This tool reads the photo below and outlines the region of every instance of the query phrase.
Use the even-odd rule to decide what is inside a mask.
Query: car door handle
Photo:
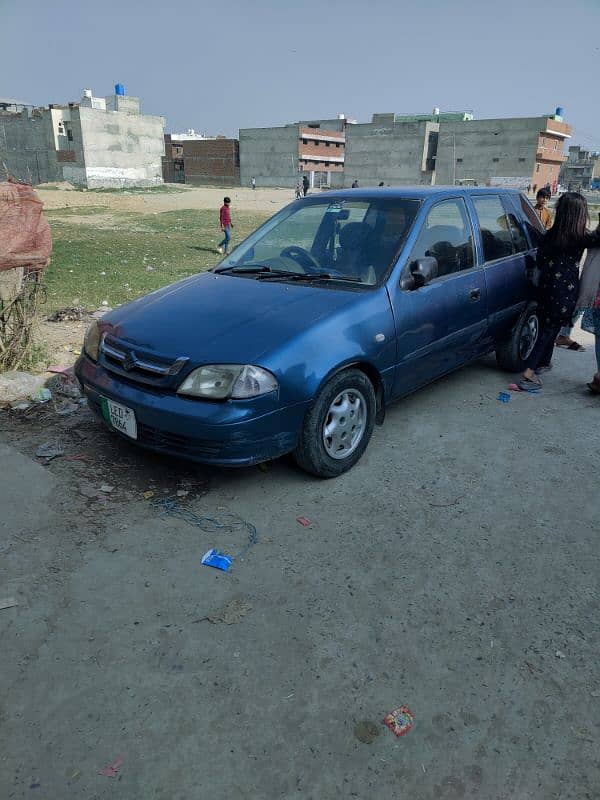
[[[480,299],[481,295],[481,290],[477,288],[476,288],[469,290],[469,296],[472,301],[477,301]]]

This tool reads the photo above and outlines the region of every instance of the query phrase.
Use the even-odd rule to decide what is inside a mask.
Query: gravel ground
[[[510,379],[485,360],[438,382],[391,408],[359,465],[336,481],[320,481],[298,472],[289,459],[239,471],[209,469],[143,453],[102,428],[85,409],[60,417],[52,405],[0,413],[3,512],[0,525],[0,600],[13,597],[19,605],[0,610],[0,798],[179,800],[388,798],[507,800],[600,798],[600,712],[597,445],[600,404],[583,386],[593,371],[593,351],[580,354],[560,351],[541,395],[515,394],[507,405],[495,399]],[[256,527],[259,541],[225,574],[201,565],[202,553],[214,546],[234,555],[244,550],[249,531],[227,515],[235,514]],[[182,509],[217,520],[225,528],[160,514],[153,501],[174,496]],[[414,714],[414,728],[398,739],[383,724],[384,715],[404,704]],[[46,442],[58,444],[65,453],[45,465],[34,453]],[[114,762],[114,778],[99,772]]]

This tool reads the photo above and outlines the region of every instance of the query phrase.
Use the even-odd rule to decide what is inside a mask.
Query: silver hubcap
[[[539,328],[538,320],[536,315],[532,314],[526,321],[521,330],[519,353],[521,359],[524,360],[530,355],[537,340]]]
[[[367,409],[365,398],[360,392],[354,389],[349,389],[341,392],[333,401],[327,413],[323,429],[323,441],[326,452],[331,457],[337,460],[345,459],[353,453],[363,437],[366,425]]]

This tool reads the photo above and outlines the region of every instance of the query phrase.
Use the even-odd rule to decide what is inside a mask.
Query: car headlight
[[[95,362],[98,360],[101,337],[100,329],[97,321],[93,321],[86,331],[84,342],[84,351],[89,358]]]
[[[178,394],[182,394],[210,399],[242,399],[254,397],[278,390],[278,382],[274,375],[259,367],[250,365],[224,364],[202,366],[193,371],[183,382],[178,389]]]

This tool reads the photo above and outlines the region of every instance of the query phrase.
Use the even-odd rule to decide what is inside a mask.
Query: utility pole
[[[457,185],[456,184],[456,148],[455,133],[452,134],[453,140],[453,186]]]

